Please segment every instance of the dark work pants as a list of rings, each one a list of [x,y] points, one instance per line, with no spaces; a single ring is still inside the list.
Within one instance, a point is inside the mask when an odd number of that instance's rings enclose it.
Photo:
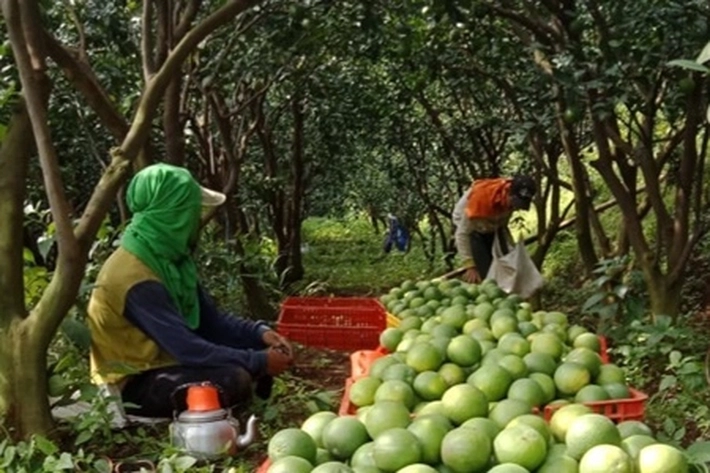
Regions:
[[[210,382],[222,389],[221,403],[223,408],[234,408],[238,409],[249,403],[252,397],[252,376],[242,368],[229,366],[219,367],[205,367],[197,368],[181,366],[172,366],[150,370],[131,376],[122,391],[122,403],[131,403],[140,407],[125,407],[126,414],[148,417],[172,417],[174,411],[180,412],[186,409],[186,388],[175,393],[175,405],[173,401],[173,393],[178,388],[189,383]]]
[[[492,253],[493,245],[496,233],[498,233],[502,251],[506,253],[509,251],[506,237],[505,228],[489,233],[471,232],[470,236],[470,242],[473,259],[478,273],[481,279],[485,279],[492,263]]]

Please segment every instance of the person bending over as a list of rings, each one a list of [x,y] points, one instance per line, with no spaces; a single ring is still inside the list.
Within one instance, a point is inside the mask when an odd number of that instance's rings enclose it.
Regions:
[[[508,230],[507,226],[512,213],[516,210],[528,210],[536,190],[535,182],[530,176],[519,175],[511,178],[491,178],[474,180],[472,184],[455,205],[452,216],[455,229],[454,238],[457,252],[466,270],[463,277],[467,282],[478,283],[486,276],[491,265],[494,239],[498,235],[503,251],[507,253]]]

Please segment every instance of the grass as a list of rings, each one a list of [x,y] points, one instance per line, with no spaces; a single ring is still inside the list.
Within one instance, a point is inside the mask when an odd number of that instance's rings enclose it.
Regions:
[[[408,279],[422,279],[431,278],[445,273],[446,269],[440,254],[434,261],[427,261],[420,244],[414,243],[409,252],[404,253],[394,250],[387,255],[382,250],[384,235],[376,233],[368,222],[360,219],[346,220],[335,220],[320,218],[312,218],[304,222],[303,231],[304,251],[304,264],[306,271],[306,282],[303,290],[309,287],[320,292],[344,295],[352,294],[372,296],[377,296]]]

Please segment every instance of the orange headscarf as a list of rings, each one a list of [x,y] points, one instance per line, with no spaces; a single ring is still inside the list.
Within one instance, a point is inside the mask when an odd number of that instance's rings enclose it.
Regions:
[[[511,210],[509,199],[509,193],[511,185],[511,180],[507,178],[491,178],[475,180],[472,185],[466,208],[466,215],[470,218],[488,218],[496,216]]]

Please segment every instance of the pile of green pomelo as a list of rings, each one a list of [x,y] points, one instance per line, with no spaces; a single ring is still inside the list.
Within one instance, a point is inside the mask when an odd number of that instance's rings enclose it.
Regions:
[[[352,382],[346,393],[351,409],[349,416],[323,411],[310,416],[300,427],[281,430],[268,441],[269,473],[445,473],[533,473],[684,473],[690,471],[684,451],[657,441],[649,427],[640,420],[622,420],[617,424],[583,403],[632,398],[623,369],[602,357],[599,337],[578,325],[570,325],[564,312],[533,311],[529,303],[506,293],[489,279],[477,285],[454,280],[408,281],[380,298],[387,311],[399,318],[399,326],[386,328],[380,335],[380,343],[388,352],[377,358]]]

